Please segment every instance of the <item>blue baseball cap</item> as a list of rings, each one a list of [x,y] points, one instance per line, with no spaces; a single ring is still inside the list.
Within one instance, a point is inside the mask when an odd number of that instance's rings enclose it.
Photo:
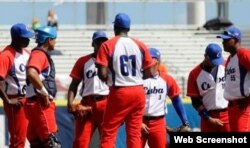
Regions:
[[[93,42],[100,38],[104,38],[104,39],[108,40],[108,38],[105,32],[101,31],[96,31],[95,33],[94,31],[92,38],[92,42]]]
[[[44,43],[46,40],[47,39],[49,38],[54,39],[57,37],[57,31],[55,27],[45,26],[43,26],[36,29],[36,42],[39,43]]]
[[[241,31],[237,28],[233,26],[232,26],[228,28],[222,33],[222,34],[217,36],[217,38],[221,38],[227,40],[227,39],[231,39],[235,38],[236,39],[241,40]]]
[[[160,60],[161,58],[161,54],[158,49],[154,48],[149,48],[149,51],[152,58],[157,58],[155,59]]]
[[[222,48],[217,44],[212,43],[210,44],[206,47],[206,51],[205,52],[206,54],[209,58],[213,65],[219,65],[224,63],[224,58],[222,56]]]
[[[115,26],[127,29],[131,28],[130,27],[131,22],[130,18],[127,14],[123,13],[118,13],[115,18],[115,21],[113,22]]]
[[[21,23],[18,23],[12,26],[10,31],[11,33],[11,37],[14,38],[32,38],[35,34],[34,32],[29,29],[26,25]]]

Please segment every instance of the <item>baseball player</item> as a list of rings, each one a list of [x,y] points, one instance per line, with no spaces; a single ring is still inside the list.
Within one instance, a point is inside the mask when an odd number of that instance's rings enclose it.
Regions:
[[[216,37],[223,39],[222,43],[225,51],[231,53],[227,60],[226,65],[226,74],[225,72],[226,78],[225,85],[224,96],[229,102],[228,110],[230,127],[231,127],[231,131],[236,132],[250,132],[250,96],[249,98],[250,92],[250,53],[249,49],[241,47],[241,31],[234,26],[232,26],[227,29],[220,35]]]
[[[193,107],[195,108],[201,117],[201,132],[229,132],[230,130],[229,122],[228,117],[228,109],[227,111],[228,101],[223,97],[224,92],[225,80],[225,71],[224,60],[222,55],[222,51],[221,47],[217,44],[212,43],[207,46],[205,51],[204,60],[198,65],[189,73],[187,91],[187,96],[191,97]]]
[[[26,48],[29,44],[30,38],[34,36],[34,33],[27,28],[27,26],[21,23],[19,23],[12,26],[10,31],[12,40],[10,45],[6,46],[0,54],[0,96],[3,100],[4,108],[7,118],[8,122],[8,128],[10,136],[10,148],[24,148],[25,144],[28,122],[26,118],[23,106],[26,100],[25,98],[26,90],[26,66],[30,53]]]
[[[142,138],[141,136],[142,148],[145,148],[145,144],[148,140],[149,147],[166,148],[167,142],[165,115],[167,112],[166,99],[168,94],[184,126],[189,126],[188,122],[186,112],[180,97],[180,89],[173,77],[166,73],[159,73],[160,57],[161,56],[159,50],[155,48],[149,48],[151,56],[155,61],[154,70],[154,77],[150,78],[144,80],[144,88],[146,96],[146,101],[145,110],[143,118],[142,131]]]
[[[142,118],[144,110],[145,104],[145,97],[143,85],[142,74],[142,70],[146,73],[151,73],[151,67],[154,63],[152,59],[146,46],[141,42],[136,39],[129,37],[128,33],[130,29],[130,25],[131,21],[128,15],[124,13],[118,13],[115,18],[114,25],[114,30],[115,36],[102,44],[99,51],[97,55],[96,63],[98,68],[98,75],[101,80],[107,82],[110,87],[110,92],[108,100],[106,109],[104,115],[103,124],[103,128],[101,136],[101,148],[109,148],[114,146],[115,141],[118,129],[120,127],[121,123],[125,122],[126,128],[127,140],[127,147],[141,148],[141,130]]]
[[[92,47],[94,47],[94,52],[88,55],[79,58],[75,64],[70,75],[72,79],[68,92],[68,111],[74,114],[76,119],[75,126],[75,138],[73,146],[75,148],[88,148],[89,146],[90,140],[97,127],[101,134],[101,125],[105,108],[106,107],[107,97],[109,93],[109,89],[107,85],[97,77],[97,69],[95,65],[96,55],[99,49],[101,44],[109,39],[104,32],[100,31],[96,31],[93,35],[92,40]],[[79,105],[73,105],[73,101],[76,95],[78,86],[82,81],[82,85],[80,94],[82,97],[81,104],[79,109]],[[81,107],[80,114],[77,113]],[[83,114],[83,116],[80,115]]]
[[[29,121],[27,137],[30,143],[31,147],[37,147],[60,148],[60,142],[56,136],[57,128],[55,114],[55,110],[56,106],[53,100],[55,98],[57,90],[55,80],[55,69],[53,61],[47,52],[53,50],[56,42],[57,33],[56,28],[48,27],[41,27],[36,30],[36,40],[37,46],[32,50],[27,66],[27,91],[26,98],[27,96],[27,101],[25,105],[25,110],[27,117]]]

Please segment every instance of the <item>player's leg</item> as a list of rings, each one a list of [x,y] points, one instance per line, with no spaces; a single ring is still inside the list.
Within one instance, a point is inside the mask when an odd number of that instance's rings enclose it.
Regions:
[[[95,126],[92,121],[94,119],[90,116],[87,117],[83,119],[76,119],[75,122],[75,138],[73,144],[73,148],[88,148],[90,141],[92,133],[93,134]]]
[[[237,127],[236,131],[237,130],[239,132],[250,132],[250,104],[249,104],[244,107],[246,108],[239,108],[238,106],[237,112],[238,110],[239,117]]]
[[[8,121],[8,128],[10,135],[10,148],[21,148],[25,147],[25,144],[27,132],[28,121],[25,115],[24,108],[22,107],[16,107],[6,104],[4,104],[4,108]]]
[[[149,134],[142,130],[141,131],[141,148],[144,148],[148,139]],[[149,125],[148,126],[149,121],[143,121],[143,123],[147,125],[148,127]]]
[[[239,120],[240,115],[241,117],[240,111],[237,105],[235,104],[231,104],[229,103],[228,109],[228,113],[230,128],[232,132],[239,132],[238,126]]]
[[[24,106],[25,113],[27,118],[29,122],[27,130],[27,138],[30,144],[30,147],[33,148],[43,148],[43,144],[39,137],[37,133],[39,126],[37,126],[37,122],[35,122],[39,119],[37,119],[37,115],[38,113],[36,108],[37,108],[36,102],[35,100],[27,99],[27,101]]]
[[[56,107],[54,102],[52,101],[50,101],[50,104],[48,108],[43,108],[39,102],[39,98],[38,97],[37,106],[38,115],[37,113],[38,120],[37,121],[37,125],[39,125],[38,132],[39,137],[42,142],[43,142],[45,146],[51,146],[52,144],[53,148],[61,147],[60,146],[60,142],[56,135],[58,129],[57,128],[56,120],[55,115],[55,109]]]
[[[166,138],[167,134],[166,136],[165,118],[159,118],[161,119],[152,120],[151,119],[149,124],[150,132],[148,139],[148,144],[150,148],[154,147],[161,148],[166,148],[167,140]]]
[[[93,113],[95,125],[98,127],[99,135],[101,135],[102,127],[104,112],[106,108],[107,102],[107,96],[106,98],[100,101],[97,101],[96,104],[96,108],[94,113]]]
[[[101,148],[109,148],[114,147],[117,133],[119,128],[127,115],[130,112],[131,108],[130,101],[128,101],[128,100],[132,99],[128,97],[128,94],[130,93],[131,95],[131,91],[127,94],[125,86],[120,88],[111,88],[110,90],[110,94],[107,103],[106,109],[104,113],[102,128],[101,139]]]
[[[126,98],[127,101],[130,101],[128,105],[132,108],[127,116],[125,120],[126,126],[126,131],[127,137],[126,139],[128,148],[141,148],[141,132],[142,118],[144,113],[145,103],[145,94],[143,87],[139,86],[135,86],[137,87],[130,87],[130,90],[128,90],[129,94]],[[130,93],[132,92],[137,92],[135,93]]]
[[[230,132],[231,131],[230,128],[229,120],[228,115],[228,111],[227,110],[223,112],[222,111],[219,115],[219,119],[223,122],[223,127],[219,129],[221,130],[218,131],[225,132]]]

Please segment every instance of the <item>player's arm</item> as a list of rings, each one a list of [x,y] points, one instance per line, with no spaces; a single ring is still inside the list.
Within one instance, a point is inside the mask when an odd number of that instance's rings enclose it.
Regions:
[[[189,126],[189,125],[186,112],[182,101],[180,96],[178,95],[179,96],[175,96],[171,98],[173,106],[174,106],[176,112],[181,120],[183,125],[185,126]]]
[[[96,66],[98,70],[97,74],[98,74],[99,79],[105,82],[107,81],[108,77],[108,68],[105,66],[98,64],[96,64]]]
[[[155,67],[157,66],[152,66],[144,70],[143,71],[143,79],[152,78],[153,76],[157,71],[156,69],[155,71]]]
[[[50,106],[49,105],[49,94],[43,84],[39,76],[39,74],[37,70],[35,69],[37,68],[32,67],[28,67],[27,70],[27,77],[28,79],[38,91],[43,97],[44,104],[42,104],[46,107]]]
[[[221,126],[223,126],[223,122],[217,118],[214,118],[210,116],[208,111],[207,110],[204,106],[202,102],[202,97],[191,97],[192,102],[192,106],[196,109],[199,114],[203,119],[207,120],[213,124]]]
[[[7,74],[11,67],[10,65],[11,61],[8,56],[0,55],[0,99],[1,97],[3,101],[8,104],[11,105],[21,106],[22,104],[22,102],[17,98],[15,98],[9,99],[4,89],[4,82],[5,84],[4,80]]]
[[[81,81],[76,79],[72,78],[72,80],[69,87],[67,97],[68,102],[67,103],[68,111],[71,112],[71,113],[75,111],[73,101],[74,103],[75,95],[76,97],[78,87]]]
[[[10,100],[4,90],[4,81],[2,80],[0,80],[0,96],[4,102],[8,103],[9,105]]]
[[[14,105],[18,107],[22,106],[24,104],[17,98],[15,98],[9,99],[7,95],[4,90],[4,81],[0,79],[0,98],[2,98],[2,100],[6,103],[10,105]]]
[[[202,101],[202,97],[191,97],[192,105],[194,107],[201,117],[207,120],[208,120],[210,116],[209,115],[208,111],[207,110],[203,105]]]

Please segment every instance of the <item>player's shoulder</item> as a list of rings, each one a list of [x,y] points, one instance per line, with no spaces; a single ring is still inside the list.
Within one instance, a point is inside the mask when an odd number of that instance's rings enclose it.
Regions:
[[[85,55],[80,57],[76,60],[76,64],[79,65],[83,65],[93,57],[93,55],[91,54],[87,54],[89,55]]]
[[[78,58],[77,61],[82,62],[87,61],[92,58],[92,54],[87,54],[89,55],[85,55]]]
[[[144,42],[139,39],[134,37],[130,37],[130,39],[134,41],[137,45],[141,45],[145,46]]]
[[[200,73],[202,69],[201,66],[201,64],[199,64],[197,65],[191,69],[189,74],[192,75],[196,74],[194,75],[196,75]]]
[[[40,49],[35,48],[31,50],[30,57],[34,59],[38,58],[39,60],[43,61],[47,61],[48,59],[46,53]]]
[[[112,37],[106,41],[101,44],[105,44],[103,45],[107,44],[114,43],[121,37],[119,36],[116,36]]]
[[[6,46],[0,53],[2,54],[0,55],[9,56],[14,56],[16,52],[11,46]]]
[[[250,55],[250,49],[244,48],[240,48],[237,52],[238,57],[239,56]]]
[[[167,73],[163,72],[165,73],[160,73],[160,77],[164,79],[165,80],[175,80],[174,75],[170,74],[172,73]]]
[[[35,54],[46,55],[45,52],[40,49],[36,48],[35,48],[31,50],[31,54]]]

